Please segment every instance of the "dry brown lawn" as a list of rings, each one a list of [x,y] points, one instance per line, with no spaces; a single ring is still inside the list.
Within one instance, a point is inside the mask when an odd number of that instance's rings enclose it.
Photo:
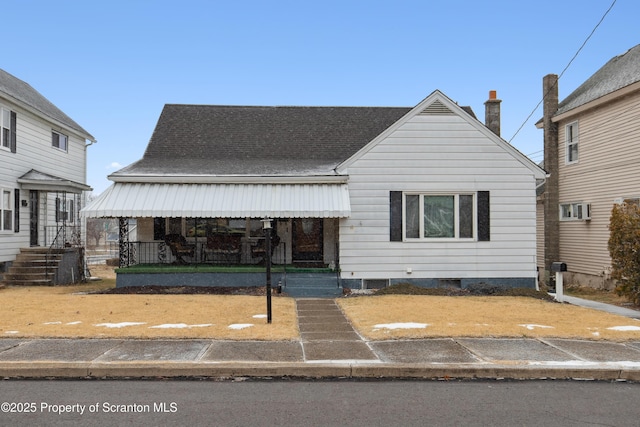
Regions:
[[[480,297],[466,296],[462,297],[386,295],[366,298],[351,298],[337,300],[340,306],[352,323],[362,335],[371,340],[406,338],[461,337],[550,337],[621,341],[628,340],[640,340],[640,321],[595,310],[525,297],[502,297],[498,296]],[[424,328],[402,328],[403,323],[426,324]],[[614,330],[621,327],[630,327],[635,330]],[[400,325],[401,329],[390,329]]]
[[[269,325],[264,317],[253,317],[266,314],[266,297],[219,295],[115,295],[90,293],[115,286],[113,268],[92,267],[92,275],[102,277],[102,281],[67,287],[19,287],[0,290],[0,337],[183,338],[250,340],[284,340],[299,339],[294,299],[282,297],[273,297],[273,323]],[[607,329],[618,327],[640,328],[640,321],[585,308],[522,297],[458,297],[403,295],[343,298],[336,300],[356,329],[367,339],[377,340],[412,338],[459,337],[551,337],[622,341],[627,340],[640,340],[640,331]],[[401,328],[408,323],[425,324],[424,328]],[[233,329],[230,325],[252,325],[241,329]]]
[[[0,290],[0,337],[12,337],[123,338],[127,337],[144,338],[194,338],[252,340],[290,340],[299,337],[294,300],[289,298],[272,298],[272,324],[266,323],[266,301],[265,297],[245,296],[198,295],[120,295],[86,294],[114,286],[113,272],[106,268],[102,273],[106,280],[77,286],[35,287],[14,287]],[[99,276],[100,268],[92,269],[92,276]]]

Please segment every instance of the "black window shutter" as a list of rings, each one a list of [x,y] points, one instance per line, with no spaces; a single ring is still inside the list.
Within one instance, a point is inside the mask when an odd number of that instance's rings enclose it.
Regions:
[[[55,221],[56,223],[60,222],[61,218],[60,217],[60,213],[61,203],[60,199],[56,197],[55,202]]]
[[[478,241],[490,241],[490,191],[479,191],[477,195],[477,211],[478,219],[477,217],[478,229]]]
[[[19,216],[20,208],[20,190],[15,188],[14,193],[14,208],[15,206],[14,215],[14,232],[18,233],[20,230],[20,214]]]
[[[402,241],[402,229],[403,225],[402,210],[402,191],[390,191],[390,241]]]
[[[16,134],[16,127],[17,117],[15,112],[11,110],[10,117],[10,148],[12,153],[16,153],[17,149]]]

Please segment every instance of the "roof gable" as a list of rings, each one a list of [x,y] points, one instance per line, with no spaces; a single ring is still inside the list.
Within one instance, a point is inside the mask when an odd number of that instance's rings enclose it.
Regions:
[[[348,159],[343,162],[336,168],[339,173],[345,173],[349,166],[394,132],[413,117],[417,115],[456,115],[462,118],[504,150],[511,154],[515,159],[532,171],[538,179],[544,179],[545,175],[544,171],[527,157],[521,153],[510,144],[495,134],[479,121],[476,118],[472,111],[466,107],[462,107],[458,105],[441,92],[436,90],[400,119],[369,143]]]
[[[27,83],[0,69],[0,96],[4,96],[11,101],[16,102],[34,110],[50,119],[55,121],[77,132],[87,139],[94,141],[96,139],[77,123],[58,108]]]
[[[562,101],[560,102],[555,117],[595,100],[640,81],[640,45],[637,45],[621,55],[615,57],[610,60],[594,74]]]

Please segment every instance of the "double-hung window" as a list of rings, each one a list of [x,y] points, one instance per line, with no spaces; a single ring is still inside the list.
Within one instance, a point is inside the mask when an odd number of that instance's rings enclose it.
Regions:
[[[0,230],[4,231],[8,231],[12,230],[13,226],[14,211],[13,210],[14,205],[12,195],[12,191],[7,189],[0,189],[1,193],[0,204]]]
[[[66,151],[67,151],[68,145],[68,137],[64,134],[53,131],[52,132],[52,146],[61,150]]]
[[[9,109],[0,106],[0,147],[11,150],[11,152],[16,152],[16,113],[9,110]]]
[[[578,126],[578,122],[574,122],[567,125],[565,129],[566,153],[566,163],[568,164],[578,162],[578,143],[579,137]]]

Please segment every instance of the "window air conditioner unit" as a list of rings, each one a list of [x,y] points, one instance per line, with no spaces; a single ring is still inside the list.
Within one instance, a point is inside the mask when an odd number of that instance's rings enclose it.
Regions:
[[[583,203],[579,205],[578,214],[578,218],[584,220],[590,220],[591,218],[591,204],[589,203]]]

